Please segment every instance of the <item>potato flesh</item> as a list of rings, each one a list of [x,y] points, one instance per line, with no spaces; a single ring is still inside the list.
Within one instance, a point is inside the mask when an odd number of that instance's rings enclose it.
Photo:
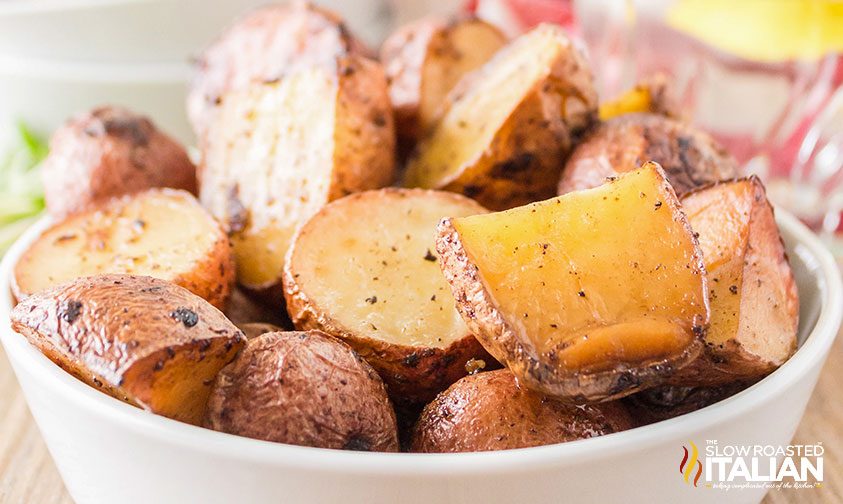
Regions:
[[[314,213],[327,202],[331,180],[337,88],[336,80],[325,69],[315,68],[295,74],[278,82],[253,87],[246,91],[228,96],[223,102],[219,120],[211,126],[208,161],[214,165],[204,173],[201,194],[202,201],[217,217],[237,220],[233,213],[240,208],[249,213],[244,230],[234,229],[231,235],[238,269],[238,280],[246,286],[257,287],[274,284],[280,277],[285,253],[297,224]],[[217,183],[237,180],[237,193],[233,195]]]
[[[705,340],[716,348],[730,340],[736,340],[749,354],[762,357],[764,361],[780,364],[791,354],[795,347],[797,296],[786,261],[772,210],[767,202],[759,181],[748,179],[721,184],[693,193],[682,201],[693,229],[697,232],[709,279],[711,318]]]
[[[297,241],[293,261],[296,281],[317,305],[330,311],[335,321],[355,334],[400,345],[444,348],[470,333],[455,308],[449,288],[439,268],[435,255],[435,226],[444,216],[466,216],[484,212],[483,208],[470,200],[449,194],[411,191],[403,194],[395,192],[380,193],[384,199],[367,200],[353,196],[338,202],[319,214],[319,225],[307,230]]]
[[[705,281],[699,267],[699,251],[660,169],[648,165],[604,186],[497,213],[453,220],[470,261],[478,267],[479,273],[505,319],[527,339],[539,355],[557,362],[562,369],[598,371],[623,363],[636,363],[681,354],[695,338],[695,332],[707,317]]]
[[[100,210],[77,215],[46,231],[32,246],[16,267],[15,274],[19,296],[31,294],[78,277],[109,273],[121,273],[150,276],[172,281],[189,272],[213,249],[221,234],[217,225],[187,192],[161,190],[123,199]]]
[[[481,156],[486,148],[491,143],[502,124],[532,88],[539,85],[548,72],[552,62],[568,49],[551,30],[535,30],[530,34],[518,39],[506,54],[500,53],[474,74],[467,78],[478,77],[478,82],[457,99],[434,127],[430,137],[423,141],[419,157],[410,161],[407,171],[405,185],[413,187],[431,188],[442,187],[456,177],[465,166]]]

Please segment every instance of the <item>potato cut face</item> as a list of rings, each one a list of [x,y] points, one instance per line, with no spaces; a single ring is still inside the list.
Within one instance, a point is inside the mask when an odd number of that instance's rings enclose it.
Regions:
[[[682,200],[692,227],[698,234],[707,272],[711,312],[710,327],[706,334],[707,351],[696,372],[701,373],[698,379],[710,384],[761,376],[782,364],[795,351],[798,316],[798,295],[773,214],[760,181],[755,177],[716,184],[692,193]],[[706,361],[711,373],[705,373]]]
[[[385,189],[350,196],[329,205],[303,227],[291,251],[288,278],[318,311],[322,311],[347,332],[397,345],[443,348],[470,334],[455,308],[449,288],[439,268],[435,250],[435,226],[444,216],[466,216],[486,212],[479,204],[461,196],[437,191]]]
[[[167,417],[198,425],[202,421],[213,381],[220,369],[233,359],[245,340],[241,332],[216,309],[199,297],[172,283],[146,276],[101,275],[74,280],[30,296],[17,305],[11,316],[13,329],[26,337],[50,359],[81,380],[121,400]]]
[[[419,120],[423,131],[431,125],[449,93],[464,75],[482,66],[506,43],[506,37],[494,26],[479,19],[474,18],[454,22],[432,36],[428,50],[428,55],[421,69],[421,92],[419,98]]]
[[[156,277],[182,285],[217,305],[222,305],[229,292],[234,272],[227,238],[219,225],[191,195],[183,191],[166,189],[154,189],[135,195],[114,199],[98,209],[72,216],[46,230],[22,257],[15,267],[14,295],[21,299],[52,286],[80,277],[109,273],[121,273]]]
[[[591,84],[590,73],[583,73],[585,65],[561,29],[543,25],[516,39],[481,68],[465,77],[450,96],[447,109],[432,127],[428,136],[420,142],[416,154],[408,163],[405,186],[441,189],[473,169],[494,171],[489,167],[480,167],[491,150],[506,158],[487,160],[492,164],[499,163],[501,172],[512,172],[526,169],[545,154],[559,155],[568,147],[569,139],[543,136],[537,141],[537,135],[526,135],[530,127],[541,128],[536,133],[546,134],[545,130],[565,129],[563,123],[574,129],[585,126],[596,101]],[[519,158],[514,151],[527,146],[534,152],[523,152]],[[569,76],[573,82],[562,82]],[[512,174],[502,173],[498,177],[504,177]],[[520,135],[509,128],[520,130]]]
[[[583,191],[499,213],[457,219],[441,224],[438,249],[444,258],[443,267],[465,319],[486,348],[530,386],[555,395],[622,395],[624,387],[635,388],[643,378],[615,383],[610,379],[587,384],[581,377],[603,373],[610,377],[616,370],[649,368],[649,373],[664,374],[666,364],[685,360],[699,352],[699,337],[709,317],[700,249],[659,166],[649,164],[594,190]],[[565,385],[565,378],[577,376],[581,392]]]

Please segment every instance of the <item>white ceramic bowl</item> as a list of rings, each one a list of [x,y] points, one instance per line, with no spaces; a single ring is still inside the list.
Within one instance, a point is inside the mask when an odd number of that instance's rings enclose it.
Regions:
[[[0,290],[0,335],[33,414],[71,495],[78,503],[260,503],[267,502],[350,503],[409,503],[606,502],[643,503],[680,502],[759,502],[764,495],[764,489],[723,491],[685,485],[678,470],[683,444],[715,439],[724,444],[786,444],[791,440],[840,325],[843,300],[840,273],[829,253],[810,231],[782,211],[778,216],[801,294],[800,348],[793,358],[761,382],[729,399],[682,417],[604,437],[556,445],[510,451],[464,454],[387,454],[338,451],[283,445],[237,437],[183,424],[130,407],[87,386],[63,372],[9,328],[8,315],[11,303],[8,287]],[[9,251],[0,268],[0,282],[7,287],[13,264],[40,230],[32,229]]]

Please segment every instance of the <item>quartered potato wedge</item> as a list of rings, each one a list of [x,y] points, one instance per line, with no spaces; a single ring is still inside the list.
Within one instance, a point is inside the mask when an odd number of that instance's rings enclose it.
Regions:
[[[760,180],[753,177],[715,184],[692,193],[681,200],[690,223],[698,236],[707,272],[711,313],[710,326],[705,337],[705,350],[695,362],[679,371],[671,382],[693,386],[714,386],[741,380],[759,379],[780,366],[796,351],[799,303],[797,288],[774,217],[773,211]]]
[[[214,307],[185,289],[166,281],[145,276],[102,275],[78,279],[32,295],[19,303],[11,314],[12,328],[24,336],[54,362],[79,379],[98,389],[128,403],[167,417],[197,425],[202,423],[212,385],[217,373],[235,357],[245,341],[241,332]]]
[[[446,215],[463,216],[485,213],[485,209],[473,201],[456,194],[428,190],[391,188],[351,195],[326,206],[301,228],[290,249],[285,270],[285,295],[290,316],[298,330],[318,329],[344,340],[373,365],[386,382],[391,396],[401,402],[426,401],[467,373],[466,364],[471,358],[490,359],[472,335],[455,309],[449,288],[438,266],[434,240],[436,224]]]
[[[590,125],[597,112],[597,97],[590,68],[584,57],[558,26],[541,25],[510,43],[481,68],[465,77],[451,94],[442,115],[419,144],[408,164],[404,182],[406,186],[449,190],[467,195],[493,210],[510,208],[552,196],[558,180],[563,160],[572,147],[572,137]]]
[[[658,165],[650,163],[599,188],[574,193],[503,212],[444,220],[439,226],[437,248],[445,274],[466,324],[489,352],[508,367],[525,387],[571,401],[584,402],[618,398],[661,382],[699,354],[708,317],[707,289],[700,249],[676,197]]]
[[[184,191],[167,189],[152,189],[145,192],[113,199],[102,206],[70,217],[48,228],[26,251],[15,266],[12,289],[16,298],[20,300],[47,288],[80,277],[109,273],[146,275],[167,280],[182,286],[219,308],[223,307],[230,294],[235,272],[229,240],[219,225],[191,195]]]

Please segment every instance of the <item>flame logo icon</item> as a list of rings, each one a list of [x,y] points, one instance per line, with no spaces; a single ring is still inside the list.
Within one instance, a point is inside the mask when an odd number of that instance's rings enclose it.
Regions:
[[[690,483],[691,475],[696,472],[693,479],[693,484],[696,488],[702,473],[702,466],[699,457],[698,449],[694,442],[689,441],[691,448],[690,452],[685,446],[683,446],[684,454],[679,466],[680,471],[686,484]]]

